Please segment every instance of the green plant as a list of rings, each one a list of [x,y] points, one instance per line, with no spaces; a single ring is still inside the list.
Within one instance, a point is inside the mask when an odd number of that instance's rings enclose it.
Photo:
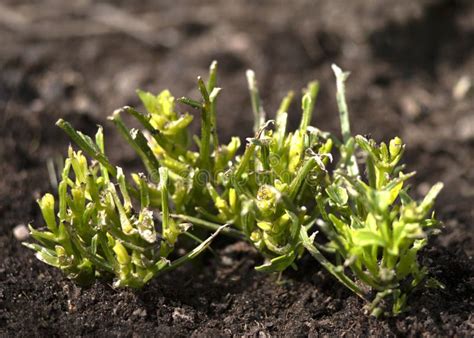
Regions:
[[[55,198],[50,194],[46,194],[38,201],[47,229],[43,231],[36,230],[30,226],[31,235],[39,244],[25,243],[26,246],[36,251],[36,258],[61,270],[70,278],[81,284],[89,284],[97,277],[115,276],[115,286],[141,287],[153,277],[165,271],[173,269],[195,257],[205,249],[222,228],[218,229],[215,233],[187,254],[171,262],[167,258],[172,251],[179,235],[187,232],[188,224],[170,224],[167,203],[169,198],[167,172],[166,168],[160,168],[160,184],[158,188],[163,204],[161,222],[161,234],[157,233],[154,214],[150,208],[150,194],[148,182],[144,175],[133,175],[136,185],[133,191],[139,195],[140,211],[135,212],[122,168],[112,168],[96,163],[88,164],[85,156],[80,152],[74,152],[71,147],[62,174],[62,180],[59,185],[59,210],[56,217]],[[103,154],[103,141],[102,128],[96,134],[96,144],[86,136],[81,135],[98,154]],[[118,190],[110,178],[111,171],[115,174]]]
[[[397,313],[403,310],[409,293],[424,280],[427,272],[417,262],[417,253],[440,224],[429,212],[442,185],[436,184],[422,202],[418,203],[409,197],[405,181],[414,174],[402,174],[403,166],[399,165],[405,147],[399,137],[380,145],[361,136],[352,137],[344,91],[344,82],[348,75],[335,66],[342,135],[342,141],[335,136],[310,125],[319,87],[317,82],[310,82],[302,97],[302,115],[298,130],[287,132],[288,110],[295,94],[291,92],[284,98],[273,120],[267,120],[262,106],[254,73],[248,70],[247,76],[254,118],[254,136],[247,139],[246,148],[238,155],[242,140],[234,136],[228,144],[220,144],[216,123],[216,101],[221,89],[216,87],[217,65],[214,61],[210,68],[208,81],[197,78],[201,99],[179,98],[181,102],[200,112],[200,136],[190,134],[193,115],[179,114],[175,111],[175,100],[167,89],[158,95],[137,91],[146,113],[127,106],[115,111],[110,118],[119,132],[141,159],[148,175],[132,173],[128,180],[122,170],[112,165],[104,152],[102,132],[100,127],[95,142],[61,119],[57,123],[93,162],[90,166],[83,155],[70,150],[59,189],[59,221],[55,219],[54,198],[48,194],[39,201],[49,231],[40,232],[31,228],[32,235],[42,244],[26,244],[37,251],[38,258],[63,270],[75,280],[90,282],[97,275],[116,275],[116,286],[140,287],[158,273],[174,268],[200,253],[219,232],[252,243],[267,260],[256,270],[270,272],[280,272],[295,266],[305,249],[343,284],[370,303],[371,312],[378,316],[382,311]],[[184,234],[198,241],[196,234],[189,231],[189,224],[213,231],[212,235],[188,254],[171,263],[165,259],[173,250],[179,235]],[[132,115],[141,125],[141,129],[129,129],[121,118],[123,114]],[[364,156],[365,170],[360,170],[356,154]],[[319,242],[313,241],[318,229],[325,235]],[[155,222],[153,211],[161,215],[160,222]],[[69,178],[71,167],[75,178]],[[117,182],[120,195],[112,182]]]
[[[408,294],[423,281],[427,273],[426,268],[421,268],[417,260],[417,253],[427,242],[428,235],[437,231],[440,224],[430,212],[436,197],[442,188],[442,183],[435,184],[421,202],[416,202],[410,197],[404,184],[415,173],[403,174],[403,165],[399,165],[405,146],[400,138],[396,137],[388,144],[376,142],[359,135],[354,138],[350,136],[347,112],[343,91],[343,83],[348,74],[334,67],[338,82],[340,107],[344,141],[340,146],[341,159],[333,172],[329,186],[315,196],[320,217],[318,221],[319,227],[329,240],[328,245],[316,245],[313,238],[308,237],[307,232],[302,231],[302,239],[306,249],[345,285],[361,297],[371,302],[369,309],[376,317],[391,306],[391,313],[396,314],[402,311],[405,307]],[[364,156],[365,169],[361,175],[354,153],[359,148]],[[322,250],[335,256],[334,264],[325,259]]]
[[[307,215],[309,205],[305,205],[314,193],[315,182],[324,178],[327,174],[325,165],[331,157],[332,141],[327,134],[309,126],[319,86],[316,82],[310,83],[302,101],[302,117],[299,129],[292,133],[287,133],[287,111],[294,93],[290,93],[283,101],[274,121],[266,121],[253,72],[248,71],[248,79],[255,119],[254,137],[248,139],[248,144],[242,156],[236,155],[242,141],[237,137],[233,137],[228,145],[220,145],[216,125],[216,100],[220,90],[216,85],[217,63],[212,63],[208,81],[198,78],[198,87],[201,94],[201,101],[181,97],[180,102],[200,111],[201,119],[201,136],[191,135],[188,128],[193,118],[188,114],[179,115],[175,111],[175,100],[166,89],[158,95],[138,91],[139,96],[146,109],[146,114],[128,106],[114,112],[110,118],[124,138],[141,158],[150,178],[148,186],[151,196],[150,207],[161,208],[160,196],[154,184],[159,178],[158,171],[165,167],[169,173],[172,214],[167,221],[172,228],[177,221],[192,223],[214,231],[222,224],[232,224],[233,228],[222,229],[226,234],[251,241],[270,261],[256,269],[264,271],[284,271],[303,251],[299,236],[300,227],[315,215]],[[73,129],[67,122],[61,120],[57,123],[87,154],[107,167],[112,167],[103,153],[99,153],[89,144],[87,137]],[[121,118],[121,114],[129,114],[139,121],[143,129],[128,129]],[[116,176],[116,171],[111,171],[112,176]],[[132,189],[131,195],[138,195]],[[269,129],[275,123],[274,130]]]
[[[317,181],[322,179],[328,174],[324,166],[330,158],[332,143],[327,134],[309,126],[319,87],[317,82],[310,83],[302,99],[302,116],[299,128],[293,133],[287,133],[287,111],[294,95],[290,92],[282,102],[274,121],[265,119],[253,71],[248,71],[247,75],[255,119],[254,130],[255,136],[247,139],[248,143],[243,154],[230,160],[228,168],[223,175],[218,175],[216,180],[210,180],[206,185],[208,196],[211,200],[206,202],[207,206],[199,207],[194,206],[197,218],[192,219],[187,215],[175,215],[179,218],[214,228],[223,223],[231,224],[269,260],[264,265],[258,266],[257,270],[271,272],[281,272],[293,264],[294,260],[302,254],[303,250],[299,236],[300,229],[303,224],[310,222],[312,215],[309,215],[307,202],[311,201]],[[206,94],[203,92],[203,106],[206,106]],[[213,158],[219,157],[219,152],[214,152]],[[184,99],[187,104],[192,100]]]

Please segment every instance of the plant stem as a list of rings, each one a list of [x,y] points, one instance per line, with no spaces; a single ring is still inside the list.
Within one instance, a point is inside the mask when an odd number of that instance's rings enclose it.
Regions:
[[[116,168],[110,164],[107,158],[100,150],[96,145],[88,141],[85,136],[81,133],[76,131],[70,124],[62,119],[59,119],[56,123],[56,125],[63,129],[70,138],[88,155],[100,163],[115,177],[116,175]]]
[[[316,260],[324,267],[344,285],[353,292],[363,299],[368,300],[365,294],[356,284],[334,265],[321,254],[321,253],[311,241],[312,240],[308,237],[307,230],[301,226],[300,235],[303,245]]]
[[[275,129],[275,133],[279,150],[282,148],[285,137],[287,124],[288,114],[288,110],[294,96],[294,94],[291,90],[287,95],[282,101],[278,110],[276,114],[275,121],[276,126]]]
[[[156,172],[160,166],[157,160],[152,151],[148,146],[147,141],[143,135],[139,130],[135,130],[129,131],[123,122],[120,116],[121,110],[116,110],[113,114],[109,119],[114,123],[119,131],[125,139],[141,158],[147,170],[152,177],[156,175]]]
[[[343,70],[333,63],[332,68],[336,78],[337,94],[336,94],[340,120],[341,130],[343,138],[343,143],[347,146],[348,142],[351,137],[349,114],[346,100],[345,95],[345,83],[350,73],[348,72],[343,72]],[[350,159],[351,158],[348,168],[349,174],[356,176],[360,173],[359,172],[355,156],[352,152]]]
[[[265,121],[265,113],[262,106],[257,85],[257,82],[255,78],[255,74],[253,70],[247,70],[246,75],[251,98],[252,109],[254,114],[254,133],[256,134],[261,128]]]
[[[343,70],[333,63],[332,68],[335,74],[336,78],[337,94],[336,94],[339,111],[341,129],[344,143],[346,143],[351,136],[349,114],[345,96],[345,83],[350,73],[348,72],[343,72]]]
[[[219,224],[208,221],[195,217],[187,215],[181,214],[170,214],[171,217],[200,226],[209,230],[215,231],[222,226]],[[246,240],[241,232],[235,229],[231,228],[224,228],[222,231],[223,234],[234,238]]]
[[[163,136],[160,131],[154,128],[149,122],[149,118],[131,107],[126,106],[120,109],[136,118],[150,133],[160,147],[164,149],[171,158],[177,159],[179,155],[184,155],[187,151],[181,147],[177,144],[170,143],[170,141]]]
[[[238,165],[237,169],[235,174],[236,178],[240,178],[246,169],[254,153],[256,146],[254,143],[249,143],[251,144],[248,144],[240,162]]]
[[[225,224],[218,227],[215,232],[195,248],[187,254],[177,259],[170,264],[167,264],[158,269],[155,270],[154,274],[159,274],[167,271],[172,270],[183,264],[196,257],[209,246],[214,239],[220,232],[224,233],[224,230],[228,229],[229,224]]]
[[[311,123],[312,113],[313,113],[316,100],[319,90],[319,83],[315,81],[309,83],[307,91],[303,97],[302,102],[302,107],[303,113],[300,125],[300,130],[305,132],[307,128]]]
[[[210,108],[211,104],[208,92],[202,78],[198,77],[198,84],[201,94],[203,98],[204,102],[201,109],[201,130],[200,149],[200,153],[201,169],[208,170],[210,169],[210,149],[211,127],[211,113]]]
[[[295,199],[299,190],[299,189],[311,170],[316,166],[317,162],[315,158],[311,157],[306,162],[299,170],[295,177],[291,183],[289,189],[289,196],[291,200]]]

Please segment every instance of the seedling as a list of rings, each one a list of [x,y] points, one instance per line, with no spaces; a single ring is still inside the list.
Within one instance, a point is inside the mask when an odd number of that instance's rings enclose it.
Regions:
[[[302,115],[298,130],[287,132],[288,109],[295,95],[291,92],[284,98],[273,120],[266,119],[254,73],[248,70],[247,76],[254,119],[253,136],[246,139],[246,146],[239,155],[241,140],[234,136],[228,144],[220,144],[216,123],[216,100],[221,90],[216,86],[217,65],[214,61],[210,68],[208,82],[199,77],[197,83],[202,99],[179,98],[179,101],[200,112],[200,135],[191,135],[189,127],[193,119],[192,114],[177,114],[173,95],[166,90],[156,95],[139,90],[138,94],[146,110],[145,114],[128,106],[115,111],[110,118],[120,133],[142,160],[147,175],[133,173],[128,180],[122,170],[112,165],[104,152],[102,132],[100,127],[95,142],[62,120],[57,123],[93,162],[89,165],[83,153],[70,150],[59,187],[59,212],[57,216],[53,196],[48,194],[39,201],[48,230],[40,231],[31,228],[32,235],[41,244],[26,244],[37,252],[37,258],[61,269],[70,277],[82,282],[90,282],[97,276],[115,275],[117,286],[140,287],[159,273],[176,267],[201,253],[218,233],[239,238],[253,244],[267,260],[256,270],[270,272],[281,272],[290,267],[294,268],[305,249],[345,286],[370,303],[369,308],[372,314],[377,316],[384,312],[396,314],[403,310],[410,292],[424,281],[428,271],[417,262],[417,253],[426,243],[428,235],[435,233],[440,224],[430,212],[442,184],[436,184],[422,202],[416,202],[409,195],[405,183],[414,173],[404,174],[400,163],[405,146],[400,138],[395,138],[387,144],[351,134],[348,111],[344,93],[344,82],[348,75],[335,66],[342,135],[342,141],[335,136],[310,125],[319,87],[317,82],[310,82],[302,97]],[[171,263],[167,259],[182,233],[202,243],[186,255]],[[189,229],[190,224],[215,232],[202,242]],[[132,115],[141,125],[142,129],[129,129],[122,120],[122,114]],[[324,235],[319,242],[313,241],[319,229]],[[334,158],[339,159],[332,170],[327,169]]]
[[[293,98],[292,92],[283,100],[275,121],[265,119],[253,71],[247,74],[255,118],[254,137],[248,138],[246,148],[241,157],[236,155],[241,143],[239,137],[233,137],[228,145],[220,144],[216,127],[216,100],[221,88],[215,87],[217,64],[213,63],[210,68],[209,79],[206,84],[202,78],[198,78],[198,87],[201,94],[201,101],[181,97],[180,101],[201,112],[201,136],[191,136],[188,129],[193,117],[188,114],[180,115],[175,112],[175,100],[166,89],[157,96],[139,90],[138,94],[148,112],[142,113],[131,107],[120,108],[110,117],[122,135],[142,160],[150,178],[147,185],[151,195],[150,204],[152,208],[164,207],[154,183],[159,179],[161,169],[166,168],[169,173],[169,189],[172,212],[166,222],[172,226],[176,221],[187,222],[215,231],[223,224],[232,224],[234,229],[222,229],[226,234],[245,239],[251,242],[269,261],[256,269],[264,271],[284,271],[304,251],[299,238],[300,227],[314,217],[308,214],[308,201],[312,201],[316,182],[327,175],[325,165],[331,158],[332,141],[327,134],[309,126],[319,86],[316,82],[310,83],[303,97],[301,122],[298,130],[293,133],[287,133],[287,110]],[[97,153],[82,134],[76,131],[67,123],[60,121],[60,125],[85,152],[107,167],[111,166],[104,154]],[[128,129],[120,116],[125,113],[134,116],[143,126],[142,130]],[[193,150],[192,140],[197,150]],[[113,177],[118,173],[111,171]]]
[[[302,239],[307,250],[347,287],[366,300],[370,301],[369,310],[373,315],[378,316],[384,311],[395,314],[401,312],[405,307],[409,293],[424,280],[428,270],[419,266],[416,253],[427,243],[427,236],[436,232],[440,224],[430,212],[435,200],[443,185],[439,183],[433,186],[422,202],[416,202],[410,197],[405,182],[415,173],[403,174],[403,167],[400,163],[405,147],[401,139],[396,137],[387,145],[359,135],[354,138],[350,136],[347,108],[343,92],[345,80],[348,74],[334,66],[338,84],[338,96],[344,141],[339,147],[341,158],[325,190],[315,195],[319,212],[318,226],[330,241],[327,245],[317,245],[314,241],[314,234],[309,238],[306,231],[302,230]],[[360,171],[354,154],[359,148],[364,156],[365,168]],[[325,259],[322,252],[335,256],[334,264]]]
[[[57,211],[55,198],[50,194],[46,194],[38,201],[47,229],[41,232],[30,226],[32,236],[39,244],[25,243],[26,246],[36,251],[36,258],[62,270],[67,276],[81,284],[90,284],[97,277],[115,276],[114,285],[118,287],[124,286],[140,288],[153,277],[165,271],[173,269],[195,257],[209,246],[210,242],[224,227],[219,228],[213,235],[185,255],[171,262],[167,258],[172,251],[179,235],[186,232],[188,225],[170,222],[167,201],[169,197],[168,190],[167,169],[160,168],[160,183],[157,189],[163,203],[161,222],[161,233],[157,232],[156,218],[150,207],[151,199],[148,182],[144,175],[134,175],[136,186],[133,190],[140,204],[139,212],[135,212],[128,185],[121,168],[114,168],[95,162],[90,164],[81,152],[74,152],[71,147],[62,174],[62,180],[58,186],[59,211]],[[103,156],[103,141],[102,128],[96,134],[96,143],[86,136],[80,134],[96,152],[96,156]],[[115,183],[109,178],[112,171],[116,177]]]
[[[302,101],[302,116],[299,129],[292,133],[287,132],[287,111],[293,98],[293,93],[289,93],[282,103],[274,120],[266,120],[253,71],[247,71],[247,77],[255,120],[254,127],[254,137],[248,138],[246,148],[242,156],[224,157],[222,153],[229,154],[228,148],[232,149],[232,154],[236,154],[236,147],[218,148],[216,135],[208,141],[201,139],[200,146],[201,150],[200,157],[203,157],[203,144],[212,143],[213,149],[208,166],[213,172],[214,178],[206,183],[206,203],[199,205],[192,201],[187,210],[194,211],[193,215],[179,214],[175,216],[180,219],[187,220],[215,230],[219,224],[231,224],[267,258],[268,262],[255,268],[260,271],[281,272],[290,266],[294,266],[294,260],[304,252],[299,237],[300,227],[311,220],[308,210],[307,202],[312,200],[313,189],[317,181],[324,178],[326,174],[325,164],[331,157],[332,142],[327,134],[309,126],[319,87],[315,81],[309,84]],[[202,135],[209,135],[208,129],[215,130],[213,123],[215,119],[214,100],[218,92],[216,88],[211,91],[200,84],[202,102],[185,98],[180,101],[202,110]],[[210,79],[214,78],[214,66],[211,66]],[[234,138],[233,144],[240,145],[240,139]],[[211,107],[208,120],[203,116],[208,116],[207,107]]]

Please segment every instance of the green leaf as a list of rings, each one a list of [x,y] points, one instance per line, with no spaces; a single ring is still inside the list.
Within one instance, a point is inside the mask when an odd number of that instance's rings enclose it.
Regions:
[[[343,187],[336,185],[332,185],[327,188],[326,189],[327,194],[334,203],[339,206],[344,206],[347,204],[349,196],[348,195],[347,191]]]
[[[396,186],[391,189],[390,188],[390,192],[389,199],[387,200],[387,204],[389,205],[391,205],[394,203],[398,196],[400,192],[403,187],[403,181],[400,181]]]
[[[294,92],[289,92],[285,98],[282,101],[278,110],[276,114],[275,121],[275,132],[274,136],[277,142],[278,148],[280,150],[283,146],[286,134],[287,123],[288,117],[288,110],[294,96]]]
[[[426,214],[432,207],[436,198],[443,188],[443,183],[439,182],[433,186],[423,200],[419,207],[420,210],[421,208],[422,213]]]
[[[159,114],[158,103],[157,97],[149,92],[142,91],[137,89],[137,93],[145,108],[150,114]]]
[[[148,112],[153,115],[159,115],[169,117],[175,116],[174,109],[174,98],[168,90],[165,90],[156,96],[148,92],[137,90],[137,94]]]
[[[153,212],[147,209],[148,208],[144,208],[140,211],[138,219],[136,222],[136,227],[141,238],[150,243],[155,243],[157,240],[157,236],[155,226],[153,219]]]
[[[29,230],[32,237],[44,245],[47,246],[51,247],[51,244],[57,242],[59,238],[54,233],[46,231],[39,231],[35,229],[30,225],[29,226]]]
[[[121,241],[116,241],[114,247],[113,246],[113,251],[115,252],[117,260],[120,265],[127,266],[130,264],[131,260],[129,255],[126,249],[120,242]]]
[[[207,84],[207,91],[211,93],[215,87],[217,80],[217,68],[218,64],[216,60],[213,60],[209,68],[209,78]]]
[[[48,193],[49,194],[45,194],[42,198],[37,201],[39,205],[44,219],[46,223],[48,228],[52,233],[56,233],[57,231],[57,226],[54,208],[55,207],[55,203],[54,196]]]
[[[55,267],[60,268],[59,260],[57,256],[56,255],[55,251],[51,250],[36,244],[27,243],[23,243],[23,245],[35,251],[37,251],[36,252],[35,256],[41,261],[47,264]]]
[[[410,274],[413,270],[413,265],[416,264],[416,253],[417,252],[412,249],[411,248],[408,252],[401,257],[396,269],[397,277],[401,280],[403,279]]]
[[[296,253],[293,249],[292,251],[284,255],[279,256],[270,260],[269,262],[259,266],[255,267],[256,270],[260,272],[280,272],[285,270],[290,266],[292,265],[296,257]]]
[[[308,84],[308,87],[306,92],[302,99],[302,108],[303,112],[300,124],[300,130],[304,133],[311,122],[311,119],[319,89],[319,84],[316,80]]]
[[[257,134],[265,122],[265,113],[261,104],[257,83],[254,71],[249,69],[246,73],[247,81],[250,94],[251,98],[252,108],[254,115],[254,133]]]
[[[96,144],[87,136],[77,131],[67,122],[60,118],[56,123],[56,125],[63,129],[74,142],[88,155],[97,161],[106,168],[108,172],[112,174],[112,177],[116,175],[115,169],[110,163],[106,156],[102,152]]]
[[[263,231],[263,240],[265,244],[268,249],[269,250],[275,254],[279,255],[283,255],[287,253],[291,250],[295,248],[293,248],[293,243],[286,243],[283,245],[277,242],[276,238],[273,237],[269,232]]]
[[[224,224],[218,228],[215,232],[200,244],[191,251],[190,252],[174,261],[170,264],[165,265],[163,262],[159,262],[156,266],[156,273],[174,269],[183,264],[195,258],[205,250],[206,250],[215,238],[224,230],[230,225],[228,224]]]
[[[330,214],[328,215],[330,220],[336,229],[339,235],[343,235],[341,236],[348,238],[346,237],[350,236],[350,229],[348,225],[344,222],[338,218],[333,214]]]
[[[395,137],[390,141],[389,146],[389,151],[391,160],[394,161],[393,165],[397,165],[396,164],[401,157],[403,153],[404,147],[405,147],[401,138],[397,137]]]
[[[166,123],[162,131],[164,135],[175,135],[181,132],[189,126],[193,120],[193,116],[188,114],[184,114],[184,115],[180,117],[176,120]]]
[[[377,223],[377,221],[373,213],[368,213],[365,223],[366,226],[369,230],[373,232],[377,232],[378,228]]]
[[[178,99],[178,101],[191,107],[195,109],[202,109],[203,107],[202,103],[198,101],[190,99],[191,98],[182,97]]]
[[[354,247],[358,247],[358,246],[362,247],[376,245],[376,246],[385,247],[386,244],[382,237],[382,236],[377,233],[367,229],[356,229],[358,230],[353,230],[352,234],[352,238],[354,243]]]
[[[349,76],[350,72],[345,72],[340,68],[337,65],[333,64],[332,69],[334,73],[336,78],[337,90],[337,102],[339,110],[340,121],[342,134],[344,143],[346,143],[351,136],[350,127],[349,114],[345,96],[345,82]]]

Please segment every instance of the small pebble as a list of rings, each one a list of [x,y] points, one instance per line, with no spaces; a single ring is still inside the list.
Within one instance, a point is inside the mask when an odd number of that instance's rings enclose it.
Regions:
[[[13,234],[15,238],[19,241],[23,241],[27,239],[30,235],[29,230],[26,225],[22,224],[18,224],[13,230]]]
[[[231,266],[235,264],[234,260],[231,258],[227,256],[223,256],[222,258],[221,256],[221,263],[226,266]]]
[[[146,309],[141,309],[139,308],[135,310],[132,314],[132,315],[142,317],[146,317],[147,313]]]
[[[413,98],[409,96],[405,96],[400,100],[400,104],[401,108],[403,114],[409,118],[410,120],[414,120],[418,118],[421,115],[422,111],[420,104]]]
[[[193,322],[193,317],[185,313],[185,310],[181,308],[175,308],[173,312],[172,317],[174,321],[184,321]]]
[[[474,116],[472,115],[467,115],[458,120],[455,126],[454,132],[458,139],[462,141],[469,141],[474,139]]]
[[[461,77],[453,88],[452,93],[453,97],[457,100],[461,100],[465,98],[468,93],[473,86],[473,84],[470,78],[466,75],[465,75]]]
[[[67,299],[67,303],[68,311],[69,313],[73,313],[76,312],[77,309],[75,304],[69,299],[68,301]]]

